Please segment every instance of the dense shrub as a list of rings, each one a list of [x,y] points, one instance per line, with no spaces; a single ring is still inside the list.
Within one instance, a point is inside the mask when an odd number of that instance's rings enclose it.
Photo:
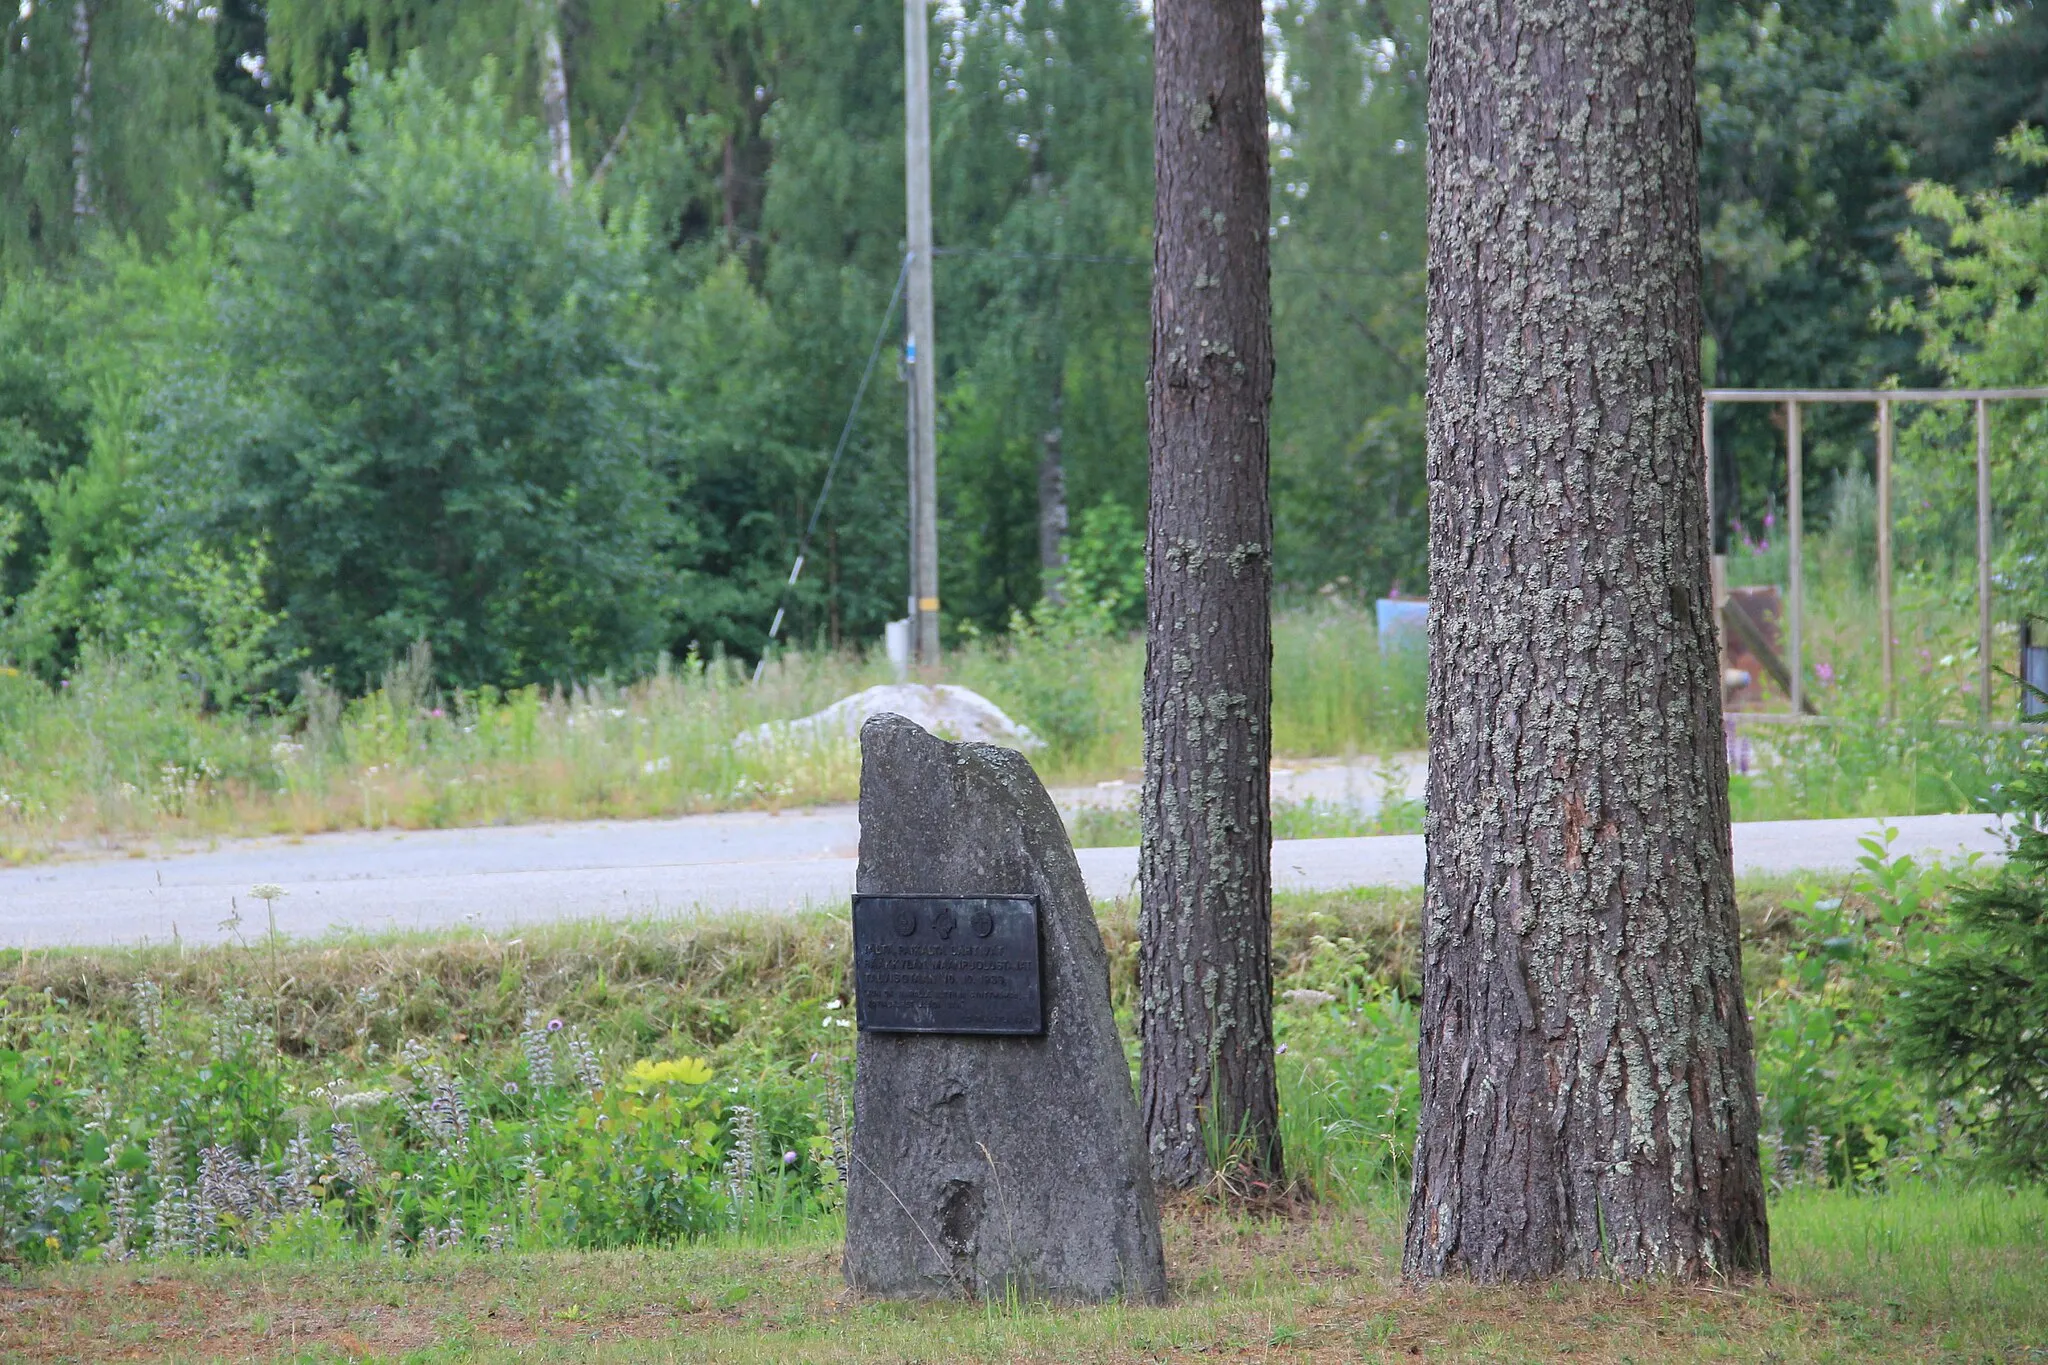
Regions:
[[[415,65],[387,77],[360,72],[349,102],[285,115],[277,148],[247,158],[254,204],[227,237],[231,265],[220,281],[220,366],[195,366],[165,399],[174,479],[209,489],[202,519],[252,539],[266,550],[270,604],[284,613],[282,644],[353,689],[416,639],[430,639],[449,680],[503,685],[584,677],[651,659],[661,646],[675,565],[663,549],[678,536],[657,476],[668,456],[645,368],[634,353],[643,303],[642,246],[630,229],[607,229],[590,201],[562,194],[484,82],[466,104],[434,88]]]
[[[1990,878],[1960,887],[1951,901],[1952,930],[1926,963],[1908,976],[1899,1006],[1901,1058],[1934,1077],[1943,1093],[1961,1102],[1997,1161],[2035,1178],[2048,1173],[2048,827],[2048,766],[2035,765],[2007,786],[2016,813],[2011,856]]]

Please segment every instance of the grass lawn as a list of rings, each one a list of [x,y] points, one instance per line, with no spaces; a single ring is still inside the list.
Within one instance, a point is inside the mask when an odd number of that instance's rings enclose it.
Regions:
[[[1798,1191],[1772,1208],[1777,1275],[1771,1284],[1631,1287],[1603,1284],[1404,1287],[1398,1278],[1400,1202],[1391,1190],[1360,1207],[1284,1221],[1244,1221],[1191,1205],[1170,1212],[1167,1231],[1174,1300],[1163,1308],[883,1303],[855,1298],[841,1287],[835,1240],[657,1250],[495,1256],[453,1252],[425,1258],[50,1268],[0,1284],[0,1356],[26,1362],[136,1359],[722,1361],[1152,1360],[1181,1357],[1319,1360],[1726,1360],[1783,1362],[2048,1360],[2048,1193],[1908,1187],[1884,1196]]]

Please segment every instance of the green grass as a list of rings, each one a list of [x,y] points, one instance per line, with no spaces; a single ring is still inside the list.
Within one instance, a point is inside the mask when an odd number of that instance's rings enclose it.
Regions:
[[[1401,1196],[1385,1188],[1356,1210],[1321,1209],[1288,1221],[1232,1217],[1195,1204],[1169,1208],[1166,1226],[1172,1300],[1165,1307],[875,1302],[849,1296],[840,1288],[837,1239],[827,1230],[778,1242],[639,1251],[488,1256],[454,1252],[405,1260],[346,1258],[299,1265],[239,1262],[137,1267],[64,1267],[0,1280],[0,1354],[11,1360],[569,1361],[1149,1361],[1165,1359],[1384,1361],[1776,1361],[2023,1361],[2048,1357],[2048,1279],[2040,1275],[2048,1200],[2040,1191],[1909,1191],[1874,1198],[1836,1192],[1783,1198],[1772,1207],[1777,1274],[1770,1284],[1665,1285],[1405,1286],[1397,1279]]]
[[[0,1251],[37,1262],[179,1248],[200,1226],[212,1252],[320,1256],[356,1236],[408,1253],[432,1245],[459,1224],[468,1240],[524,1250],[635,1245],[830,1222],[837,1207],[851,1061],[847,924],[842,914],[551,924],[507,935],[467,930],[225,946],[0,952]],[[1864,931],[1871,889],[1853,878],[1845,887],[1745,882],[1741,895],[1770,1161],[1784,1183],[1883,1185],[1905,1171],[1954,1168],[1955,1134],[1929,1136],[1925,1093],[1888,1061],[1884,983],[1861,969],[1881,953],[1842,954],[1827,946]],[[1404,1176],[1414,1130],[1420,893],[1406,888],[1277,896],[1273,929],[1283,1137],[1293,1177],[1324,1199],[1349,1207]],[[200,1152],[219,1143],[298,1190],[254,1232],[191,1220],[157,1228],[158,1207],[192,1216],[178,1189],[197,1180]],[[1100,906],[1114,1006],[1135,1060],[1136,934],[1133,905]],[[1911,892],[1938,923],[1946,882],[1915,869]],[[694,1060],[677,1074],[642,1080],[640,1064]],[[1804,1154],[1816,1131],[1826,1139],[1826,1166]]]
[[[2048,1359],[2048,1191],[1988,1185],[1950,1187],[1907,1182],[1879,1196],[1859,1197],[1809,1190],[1789,1191],[1771,1209],[1775,1261],[1780,1279],[1813,1294],[1853,1303],[1874,1322],[1925,1322],[1941,1329],[1943,1347],[1961,1355],[1984,1342],[2030,1343],[2033,1359]]]
[[[828,1220],[837,1206],[851,1060],[847,927],[842,914],[546,925],[509,936],[465,931],[208,948],[0,951],[0,1251],[38,1261],[188,1244],[197,1225],[215,1253],[267,1248],[319,1256],[358,1233],[401,1251],[433,1243],[459,1224],[470,1238],[523,1249],[640,1244]],[[1319,1008],[1283,998],[1278,1026],[1298,1173],[1321,1188],[1340,1191],[1400,1167],[1412,1134],[1414,1021],[1399,989],[1413,978],[1414,897],[1408,892],[1283,898],[1275,942],[1283,988],[1321,991]],[[199,1220],[179,1188],[196,1182],[201,1152],[218,1144],[255,1159],[293,1190],[256,1233]],[[1136,948],[1131,906],[1103,907],[1115,1006],[1127,1024],[1134,1003]],[[704,1075],[642,1085],[635,1064],[702,1058]],[[158,1208],[177,1210],[171,1232],[156,1230]],[[136,1204],[132,1221],[121,1214],[123,1179]]]
[[[1737,821],[1961,812],[1976,809],[2022,761],[2028,737],[2014,729],[1982,731],[1980,720],[1978,620],[1968,568],[1902,568],[1895,582],[1895,687],[1889,700],[1884,689],[1880,620],[1867,544],[1854,537],[1825,534],[1809,538],[1807,551],[1805,649],[1806,695],[1822,719],[1809,724],[1746,723],[1740,729],[1753,748],[1748,770],[1731,777],[1731,805]],[[1993,717],[2008,722],[2018,713],[2016,626],[2001,619],[1994,630]],[[1786,586],[1786,547],[1781,538],[1764,555],[1739,551],[1730,561],[1730,582]],[[1773,686],[1769,703],[1789,711],[1789,702]]]

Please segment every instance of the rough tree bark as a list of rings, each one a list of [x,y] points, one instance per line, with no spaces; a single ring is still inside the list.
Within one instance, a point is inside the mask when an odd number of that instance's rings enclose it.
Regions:
[[[72,21],[72,37],[77,50],[78,66],[72,101],[72,147],[73,193],[72,210],[75,223],[82,225],[95,211],[92,181],[92,139],[91,135],[93,71],[92,51],[93,37],[92,17],[87,0],[75,0]]]
[[[1037,487],[1039,516],[1038,525],[1042,596],[1054,606],[1065,603],[1066,540],[1069,522],[1063,454],[1063,432],[1061,424],[1062,381],[1056,368],[1053,375],[1054,392],[1050,406],[1051,420],[1042,435]]]
[[[1271,521],[1268,498],[1268,413],[1273,371],[1269,291],[1267,127],[1259,0],[1161,0],[1155,11],[1156,237],[1149,409],[1151,492],[1147,543],[1148,643],[1144,688],[1145,770],[1142,804],[1141,919],[1142,1108],[1155,1177],[1185,1187],[1210,1174],[1212,1141],[1230,1146],[1232,1159],[1257,1179],[1281,1176],[1271,1018],[1269,782]]]
[[[1437,0],[1432,11],[1429,88],[1430,763],[1419,1131],[1404,1264],[1409,1276],[1700,1275],[1768,1269],[1754,1074],[1740,972],[1700,442],[1698,188],[1691,3],[1660,0]]]
[[[539,88],[544,122],[550,139],[550,169],[564,194],[573,190],[575,177],[568,83],[561,34],[560,0],[534,0],[539,71]]]

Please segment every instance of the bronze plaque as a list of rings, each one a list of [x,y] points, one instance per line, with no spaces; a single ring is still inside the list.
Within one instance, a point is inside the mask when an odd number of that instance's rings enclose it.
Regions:
[[[854,895],[852,909],[857,1025],[862,1031],[887,1032],[1036,1035],[1044,1032],[1037,896],[966,896]]]

